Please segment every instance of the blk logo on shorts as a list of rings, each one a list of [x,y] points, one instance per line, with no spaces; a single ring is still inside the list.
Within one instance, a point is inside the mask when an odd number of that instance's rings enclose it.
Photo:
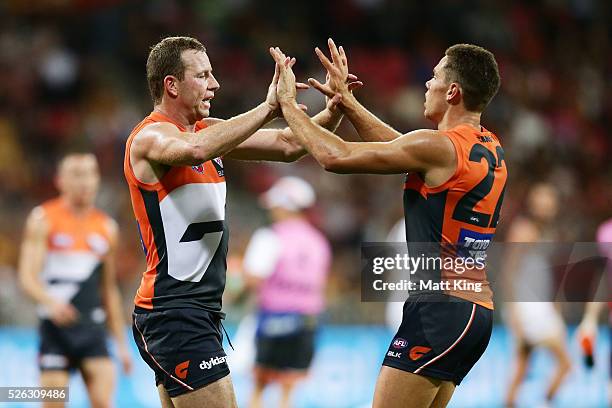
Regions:
[[[392,347],[396,349],[402,349],[408,346],[408,341],[402,338],[395,338],[392,344]]]
[[[415,346],[410,349],[409,356],[409,358],[414,361],[418,360],[426,354],[431,351],[430,347],[419,346]]]
[[[183,362],[178,364],[175,368],[175,373],[179,379],[186,379],[190,362],[189,360]]]

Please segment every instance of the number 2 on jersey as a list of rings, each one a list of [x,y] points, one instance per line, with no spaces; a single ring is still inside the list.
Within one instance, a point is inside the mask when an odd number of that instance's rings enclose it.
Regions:
[[[488,162],[488,170],[487,175],[458,201],[453,214],[453,219],[473,225],[484,227],[495,228],[498,221],[505,190],[505,180],[502,188],[502,192],[496,204],[493,215],[479,212],[474,210],[475,205],[486,197],[492,190],[495,180],[495,168],[501,168],[504,161],[504,150],[499,146],[496,147],[496,155],[481,144],[474,144],[470,152],[469,161],[480,163],[483,158]]]

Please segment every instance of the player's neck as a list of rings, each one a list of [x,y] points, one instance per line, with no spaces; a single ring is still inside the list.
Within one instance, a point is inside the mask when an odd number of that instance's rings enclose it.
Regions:
[[[463,124],[468,125],[478,130],[482,129],[481,128],[480,121],[481,114],[477,112],[473,112],[467,111],[463,108],[459,108],[455,109],[451,108],[445,114],[440,122],[438,123],[437,128],[442,131],[451,129],[455,127]]]
[[[154,106],[153,111],[161,114],[167,117],[173,121],[185,127],[187,131],[193,131],[195,127],[195,121],[192,121],[189,116],[182,112],[176,106],[166,103],[164,101]]]
[[[73,202],[66,197],[62,197],[65,206],[74,214],[78,216],[83,216],[89,213],[93,208],[93,204],[81,205],[78,204]]]

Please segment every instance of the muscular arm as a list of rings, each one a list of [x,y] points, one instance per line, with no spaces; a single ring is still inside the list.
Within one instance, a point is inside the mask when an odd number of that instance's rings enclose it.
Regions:
[[[208,127],[198,132],[182,132],[173,125],[168,123],[158,123],[145,127],[134,139],[131,151],[131,157],[136,164],[140,158],[153,162],[169,166],[180,166],[197,165],[216,157],[223,156],[250,136],[263,125],[273,118],[274,108],[265,102],[250,111],[234,117],[217,125]]]
[[[384,142],[394,140],[403,135],[385,123],[369,111],[351,94],[347,94],[342,97],[341,108],[355,128],[362,140],[368,142]]]
[[[120,358],[124,367],[124,371],[129,372],[131,367],[125,332],[125,322],[123,317],[121,297],[118,288],[116,277],[116,250],[118,238],[118,227],[114,221],[110,220],[108,226],[110,234],[110,248],[104,259],[104,264],[101,289],[103,302],[108,318],[108,325],[111,332],[117,343]]]
[[[391,142],[376,142],[362,143],[346,142],[335,135],[314,123],[293,103],[282,103],[283,113],[294,134],[311,154],[326,170],[337,173],[364,173],[393,174],[413,171],[425,173],[433,168],[451,166],[456,159],[453,146],[449,139],[429,130],[420,130],[409,133]]]
[[[27,219],[20,253],[18,270],[19,276],[19,281],[24,292],[36,303],[42,305],[51,306],[55,300],[48,295],[38,276],[42,270],[47,249],[46,244],[48,233],[48,225],[42,208],[36,207],[30,214]]]
[[[78,319],[78,313],[74,307],[69,303],[65,303],[50,296],[40,280],[39,275],[42,271],[47,251],[47,240],[49,232],[49,227],[42,207],[36,207],[30,214],[27,219],[20,253],[18,271],[20,284],[25,293],[34,301],[38,304],[43,306],[48,310],[50,319],[55,323],[59,325],[69,325]]]
[[[256,160],[286,162],[290,162],[295,161],[304,156],[307,152],[293,135],[292,130],[288,127],[283,129],[261,129],[256,131],[254,135],[239,145],[225,157],[242,160]],[[326,108],[313,117],[312,120],[319,125],[333,132],[337,129],[342,119],[342,114],[337,108],[333,111]]]

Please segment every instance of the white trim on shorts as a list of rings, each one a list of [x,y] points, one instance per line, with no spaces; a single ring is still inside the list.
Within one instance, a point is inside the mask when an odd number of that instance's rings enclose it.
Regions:
[[[445,355],[449,353],[465,336],[470,327],[473,322],[475,314],[476,308],[476,304],[473,304],[471,315],[469,320],[466,326],[460,336],[456,339],[454,343],[442,353],[426,363],[414,371],[414,374],[418,374],[420,371],[441,358]]]
[[[145,350],[147,353],[151,358],[156,365],[167,375],[181,385],[186,388],[190,391],[193,391],[194,389],[185,383],[175,377],[166,371],[156,360],[153,355],[149,352],[147,343],[146,342],[143,334],[137,325],[136,319],[134,317],[134,325],[138,331],[144,344]]]

